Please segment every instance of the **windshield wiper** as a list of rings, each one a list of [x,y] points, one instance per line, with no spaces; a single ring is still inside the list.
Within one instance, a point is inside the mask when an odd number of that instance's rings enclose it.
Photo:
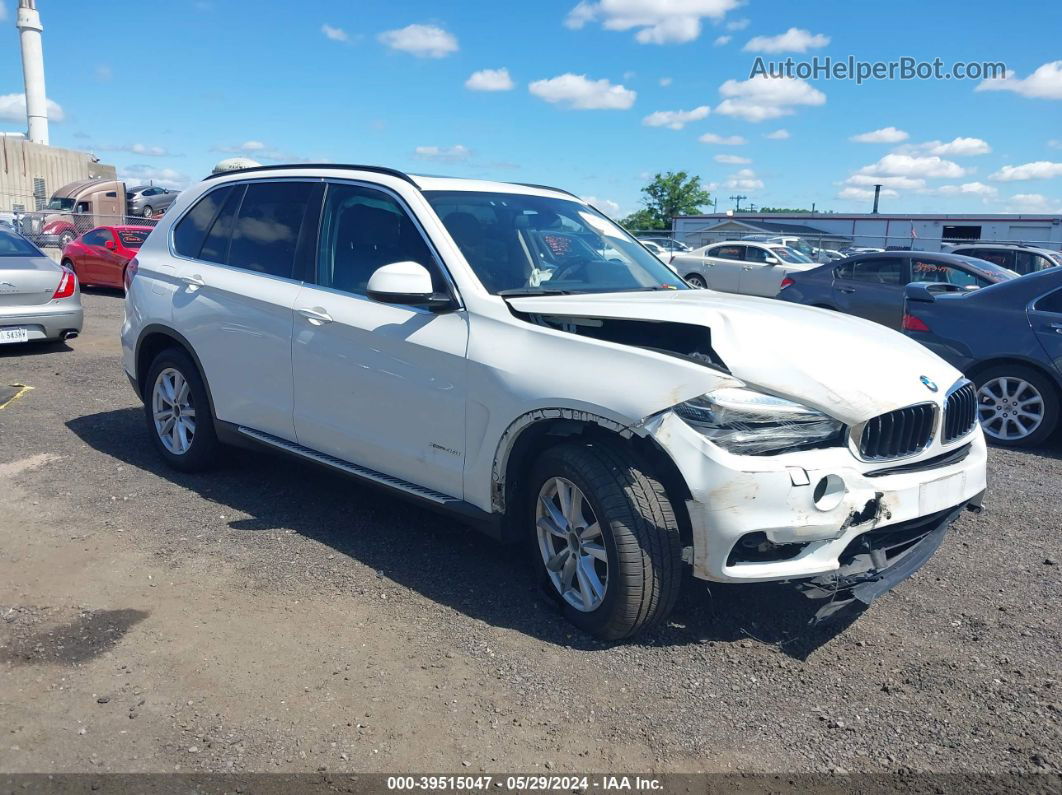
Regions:
[[[503,297],[516,296],[566,295],[571,295],[572,291],[559,288],[533,287],[527,287],[525,288],[514,288],[498,291],[496,294]]]

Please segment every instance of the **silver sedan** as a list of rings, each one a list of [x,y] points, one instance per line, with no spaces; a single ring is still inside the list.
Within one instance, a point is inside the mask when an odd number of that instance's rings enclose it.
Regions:
[[[78,282],[74,272],[57,264],[29,241],[16,233],[0,230],[0,345],[43,340],[64,340],[76,337],[83,326],[83,312]]]

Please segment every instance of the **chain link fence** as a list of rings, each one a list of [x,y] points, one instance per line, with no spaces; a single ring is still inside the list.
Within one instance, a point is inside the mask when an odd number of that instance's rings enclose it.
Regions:
[[[8,228],[22,235],[41,248],[50,247],[62,248],[70,242],[96,227],[105,226],[131,226],[153,228],[159,220],[159,216],[148,218],[130,215],[112,215],[93,213],[79,213],[43,210],[45,211],[21,212],[6,214],[0,220],[0,228]]]

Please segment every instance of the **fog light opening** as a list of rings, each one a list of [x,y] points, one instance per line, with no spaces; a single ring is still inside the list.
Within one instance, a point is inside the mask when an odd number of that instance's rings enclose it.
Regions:
[[[769,540],[764,532],[758,531],[743,535],[734,546],[728,556],[727,565],[732,566],[739,563],[767,563],[788,560],[797,557],[808,543],[775,543]]]
[[[830,474],[822,478],[816,483],[813,494],[814,506],[821,511],[830,511],[836,508],[841,502],[846,492],[845,483],[840,476]]]

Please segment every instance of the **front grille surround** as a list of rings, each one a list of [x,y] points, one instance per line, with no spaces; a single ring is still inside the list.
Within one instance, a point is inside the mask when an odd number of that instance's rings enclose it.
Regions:
[[[942,421],[941,438],[943,444],[948,444],[964,437],[974,429],[978,422],[978,406],[977,391],[975,385],[968,380],[964,379],[950,389],[946,397]]]
[[[851,434],[852,447],[861,460],[874,462],[897,460],[917,455],[927,449],[935,439],[938,425],[939,406],[931,401],[907,406],[872,418],[854,427]]]

